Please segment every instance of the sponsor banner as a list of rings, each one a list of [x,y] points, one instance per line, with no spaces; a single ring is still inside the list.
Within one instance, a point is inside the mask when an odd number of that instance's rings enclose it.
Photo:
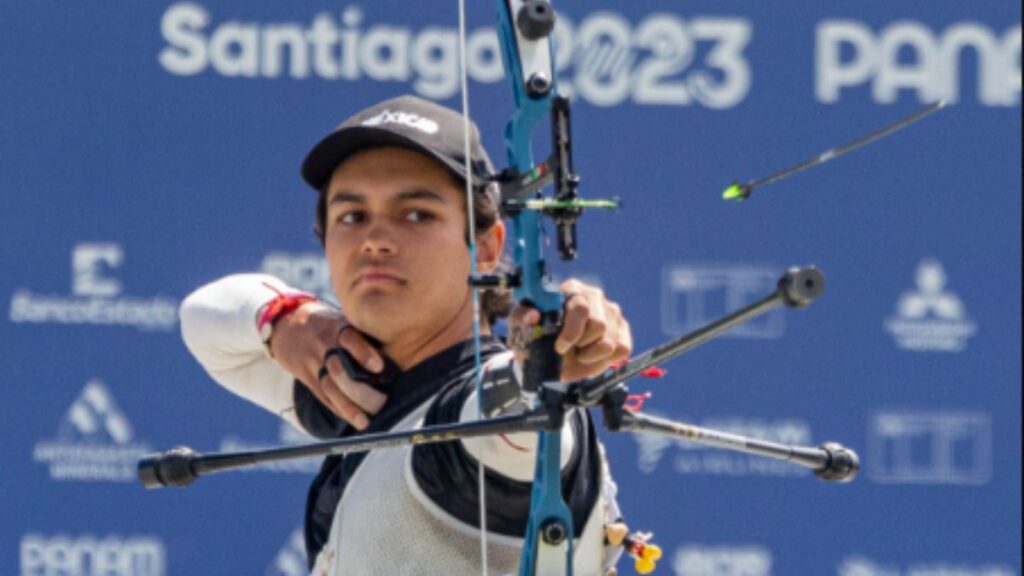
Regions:
[[[20,543],[19,575],[25,576],[162,576],[166,574],[166,551],[162,539],[152,536],[134,535],[130,536],[89,534],[73,535],[60,534],[50,535],[31,533],[22,536]]]
[[[570,276],[605,287],[630,321],[637,352],[704,325],[767,294],[789,264],[819,263],[829,282],[828,294],[804,316],[779,309],[726,332],[729,341],[665,365],[674,384],[632,382],[633,392],[654,391],[649,407],[709,428],[784,444],[813,446],[828,438],[860,450],[862,474],[848,487],[822,483],[801,466],[654,435],[603,435],[624,518],[666,545],[661,571],[680,574],[1020,574],[1020,227],[1020,5],[1007,2],[796,3],[556,2],[557,75],[573,103],[572,134],[584,197],[622,196],[623,211],[584,217],[579,232],[586,247],[576,263],[553,263],[552,284]],[[323,252],[309,233],[311,200],[297,173],[302,154],[340,119],[384,98],[410,92],[460,108],[455,3],[172,0],[160,3],[62,4],[59,19],[49,3],[21,2],[0,19],[0,126],[0,178],[6,197],[0,295],[8,306],[0,337],[5,355],[4,437],[15,456],[0,473],[0,574],[304,574],[305,554],[296,526],[318,458],[262,465],[255,474],[220,473],[186,490],[143,491],[135,477],[138,458],[183,443],[208,454],[308,442],[286,424],[215,386],[176,335],[182,295],[227,271],[260,270],[335,303]],[[494,5],[471,6],[467,52],[471,111],[500,170],[503,129],[514,109],[495,38]],[[942,98],[957,103],[889,139],[782,183],[742,204],[724,203],[716,193],[731,180],[765,176]],[[538,156],[550,149],[551,133],[543,124],[535,134]],[[394,113],[375,119],[432,128],[421,119]],[[185,511],[207,510],[199,524]],[[65,501],[90,513],[69,514]],[[623,558],[618,573],[634,573]]]
[[[773,291],[776,287],[782,268],[765,265],[705,265],[669,264],[664,267],[662,273],[662,328],[664,333],[670,336],[681,335],[701,327],[762,298]],[[733,328],[723,335],[727,337],[769,339],[781,338],[785,330],[783,311],[775,310]]]
[[[940,262],[934,259],[925,259],[918,265],[915,275],[915,289],[904,293],[898,301],[895,314],[886,320],[885,326],[901,349],[915,351],[962,352],[966,347],[967,341],[977,333],[977,325],[968,317],[963,303],[957,295],[946,288],[948,278]]]
[[[50,479],[59,481],[116,482],[137,482],[137,460],[154,451],[149,444],[135,439],[133,429],[128,419],[118,406],[108,387],[99,379],[88,381],[72,403],[60,424],[54,438],[37,442],[34,447],[33,461],[48,465]]]
[[[817,24],[815,52],[815,94],[819,102],[832,104],[841,101],[845,89],[870,85],[872,99],[879,104],[895,103],[903,91],[910,91],[922,104],[945,100],[951,103],[959,102],[972,85],[976,87],[976,100],[986,106],[1000,107],[1019,106],[1022,86],[1021,65],[1022,30],[1020,23],[1004,29],[993,28],[975,21],[954,22],[940,29],[918,21],[902,19],[876,29],[861,21],[846,19],[828,19]],[[978,59],[973,78],[961,78],[971,69],[964,67],[965,54]]]
[[[161,20],[160,31],[165,44],[157,60],[170,75],[189,76],[207,73],[236,78],[272,78],[341,80],[354,83],[363,80],[407,85],[424,97],[441,100],[454,97],[459,91],[457,28],[450,26],[410,26],[409,22],[378,22],[368,19],[359,4],[349,4],[334,12],[320,12],[301,19],[282,21],[242,21],[226,11],[216,11],[196,2],[179,2],[168,7]],[[750,91],[753,77],[745,52],[752,38],[752,24],[744,18],[729,16],[695,16],[688,18],[666,12],[628,17],[617,11],[601,10],[582,16],[579,21],[560,13],[555,30],[555,60],[562,92],[598,106],[616,106],[627,102],[639,105],[700,106],[711,109],[727,109],[740,105]],[[469,31],[467,42],[467,73],[472,80],[489,84],[505,80],[495,28],[486,26]]]
[[[125,251],[120,244],[83,242],[73,247],[71,261],[71,295],[47,295],[34,293],[30,288],[20,288],[15,291],[10,303],[9,318],[12,323],[117,326],[130,326],[143,330],[171,331],[177,326],[178,300],[162,296],[146,297],[124,296],[122,281],[112,272],[124,263]]]
[[[772,576],[773,555],[770,550],[761,545],[720,545],[684,544],[676,549],[671,561],[675,576]]]
[[[902,566],[898,563],[881,563],[862,556],[858,555],[844,558],[837,571],[837,576],[1018,576],[1019,572],[1013,568],[1004,564],[988,563],[972,563],[968,564],[938,561],[912,562]]]
[[[917,484],[983,485],[991,481],[993,449],[992,422],[990,415],[978,413],[906,411],[884,411],[874,415],[869,425],[866,455],[868,476],[874,481],[884,483]]]

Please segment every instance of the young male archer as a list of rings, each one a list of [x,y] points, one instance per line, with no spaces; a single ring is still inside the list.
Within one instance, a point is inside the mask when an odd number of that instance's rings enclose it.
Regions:
[[[316,232],[321,239],[340,311],[265,275],[233,275],[200,288],[186,299],[181,310],[183,338],[195,357],[221,385],[271,411],[313,436],[331,438],[475,419],[477,407],[471,269],[467,221],[466,182],[472,187],[478,270],[485,274],[500,269],[505,237],[496,188],[486,178],[493,170],[474,125],[466,162],[462,115],[416,97],[402,97],[380,103],[351,117],[312,149],[302,167],[303,179],[318,192]],[[502,574],[516,571],[528,512],[536,436],[529,433],[328,457],[309,492],[304,532],[311,566],[316,574],[459,574],[480,571],[477,467],[482,460],[487,471],[486,500],[489,568]],[[613,567],[619,552],[605,547],[605,525],[620,519],[614,489],[588,414],[572,412],[562,431],[562,489],[573,516],[576,574],[604,574]],[[597,289],[570,280],[560,287],[568,297],[556,351],[562,355],[562,379],[574,380],[599,373],[630,355],[631,332],[619,309]],[[509,294],[493,290],[482,295],[481,352],[485,380],[483,406],[489,416],[523,409],[518,383],[519,361],[491,331],[496,321],[507,314],[513,327],[536,324],[538,312],[525,307],[513,308]],[[378,378],[375,385],[354,381],[344,367],[342,352]]]

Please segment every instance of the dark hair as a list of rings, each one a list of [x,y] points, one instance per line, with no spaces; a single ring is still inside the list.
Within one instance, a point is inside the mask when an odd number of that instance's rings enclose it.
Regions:
[[[489,288],[482,291],[480,297],[481,314],[486,318],[488,325],[493,327],[497,321],[510,313],[513,303],[513,296],[511,290],[499,288]],[[473,212],[475,233],[479,236],[496,224],[500,216],[494,200],[498,194],[488,194],[486,188],[480,186],[474,190]],[[318,191],[314,232],[320,242],[321,246],[325,247],[326,217],[326,200],[327,184]],[[502,254],[494,274],[508,273],[511,269],[511,262],[507,254]],[[460,187],[464,187],[464,182],[452,174],[453,179]],[[469,244],[468,229],[465,242]],[[497,186],[492,183],[485,186]]]

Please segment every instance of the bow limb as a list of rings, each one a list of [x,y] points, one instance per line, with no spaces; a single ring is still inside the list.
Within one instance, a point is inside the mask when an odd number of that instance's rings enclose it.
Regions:
[[[560,433],[564,413],[544,391],[546,386],[558,386],[561,368],[560,359],[553,348],[562,320],[562,294],[545,286],[547,270],[543,252],[542,211],[519,210],[507,215],[512,217],[513,258],[515,263],[515,297],[519,303],[536,307],[541,315],[539,337],[528,343],[522,386],[535,405],[550,402],[551,416],[549,429],[539,432],[536,461],[529,516],[520,565],[520,576],[572,575],[573,539],[574,532],[571,513],[561,494]],[[505,179],[522,181],[523,177],[534,178],[538,167],[534,160],[531,142],[534,130],[542,119],[551,114],[557,94],[551,36],[555,20],[554,8],[545,0],[499,0],[499,36],[506,73],[512,89],[516,110],[506,127],[505,136],[508,167]],[[503,187],[503,203],[509,199]]]
[[[566,388],[560,383],[561,359],[554,346],[563,321],[563,295],[547,283],[549,274],[544,254],[543,216],[555,220],[559,252],[563,259],[574,259],[576,251],[575,222],[587,204],[576,195],[577,176],[572,172],[569,102],[558,94],[555,77],[552,37],[556,17],[549,0],[498,0],[498,28],[502,57],[513,93],[515,111],[505,129],[507,168],[493,178],[491,185],[499,186],[501,216],[512,220],[511,234],[514,268],[512,274],[481,277],[477,274],[472,183],[467,182],[467,207],[473,275],[470,283],[478,288],[513,287],[516,301],[539,310],[540,322],[523,334],[512,333],[512,342],[518,342],[523,357],[521,386],[525,400],[536,410],[546,415],[544,429],[539,432],[530,507],[520,566],[521,576],[572,576],[574,526],[572,514],[561,493],[561,431],[568,408],[565,402]],[[470,171],[468,95],[466,66],[464,0],[460,0],[460,36],[467,175]],[[539,163],[534,160],[532,145],[534,131],[544,118],[550,118],[553,150],[551,156]],[[474,293],[474,327],[477,355],[477,399],[483,399],[479,353],[479,299]],[[486,512],[484,480],[480,477],[481,550],[486,572]],[[554,183],[554,197],[545,199],[540,190]]]

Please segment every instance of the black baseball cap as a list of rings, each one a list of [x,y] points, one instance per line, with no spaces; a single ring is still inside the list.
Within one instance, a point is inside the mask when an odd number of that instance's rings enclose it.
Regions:
[[[406,95],[384,101],[368,108],[347,119],[332,133],[321,140],[307,155],[302,165],[302,178],[316,190],[322,189],[340,163],[355,153],[374,148],[394,146],[414,150],[436,159],[463,181],[467,179],[465,156],[463,116],[457,112],[433,102],[414,96]],[[484,189],[494,171],[493,165],[482,145],[478,128],[470,122],[470,176],[473,186]]]

